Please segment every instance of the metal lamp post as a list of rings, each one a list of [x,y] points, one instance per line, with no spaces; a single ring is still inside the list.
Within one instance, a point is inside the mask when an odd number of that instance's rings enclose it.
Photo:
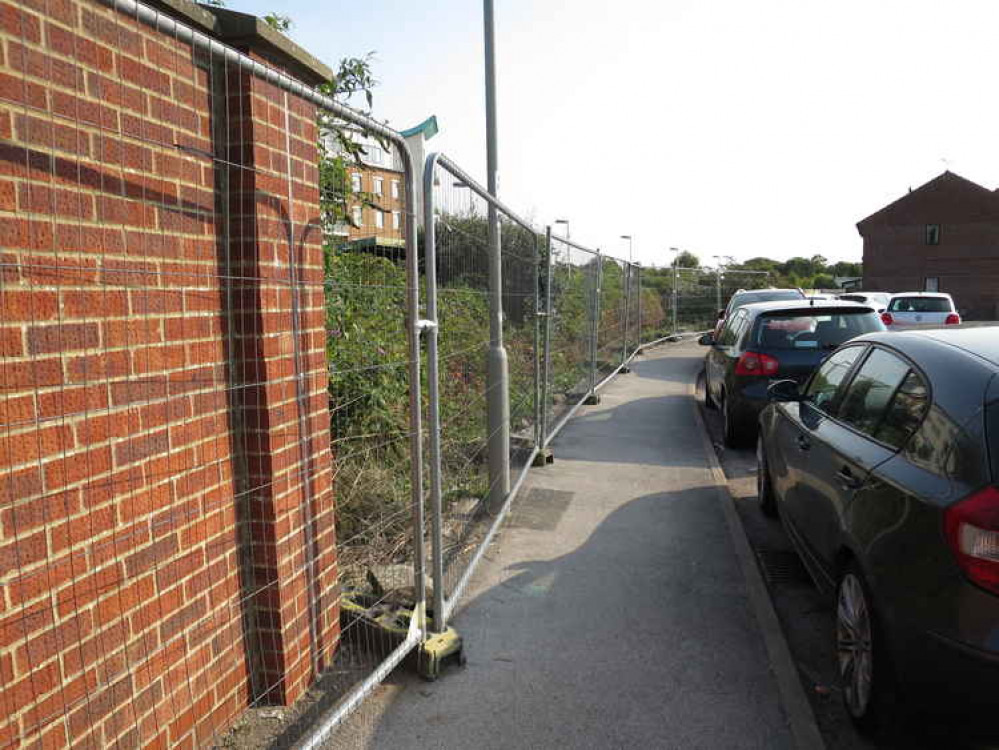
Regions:
[[[489,508],[495,512],[501,508],[510,490],[510,420],[508,358],[503,341],[502,318],[502,270],[500,224],[496,206],[490,202],[488,210],[490,340],[487,375],[487,419],[489,432],[488,449],[489,481]],[[496,199],[498,192],[498,173],[495,62],[494,0],[484,0],[484,37],[487,171],[487,191]]]

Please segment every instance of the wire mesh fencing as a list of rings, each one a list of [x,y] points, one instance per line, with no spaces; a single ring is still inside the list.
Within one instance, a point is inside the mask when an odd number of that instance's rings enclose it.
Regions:
[[[548,262],[541,270],[543,282],[541,304],[546,314],[543,320],[542,415],[544,428],[542,435],[545,442],[549,441],[569,413],[587,398],[594,386],[593,355],[596,309],[597,283],[600,259],[598,253],[579,246],[562,237],[550,235]]]
[[[428,244],[427,281],[429,308],[436,314],[436,352],[430,355],[430,391],[428,424],[439,422],[439,432],[429,437],[440,445],[429,450],[429,468],[435,529],[434,619],[440,625],[446,621],[510,498],[502,497],[499,505],[493,499],[499,482],[517,481],[527,471],[539,440],[541,375],[539,299],[542,237],[529,223],[495,201],[499,228],[498,261],[490,272],[489,193],[443,156],[434,157],[427,164],[425,201]],[[498,476],[490,472],[490,444],[503,425],[489,424],[490,389],[505,388],[509,399],[508,476]],[[489,381],[490,349],[500,331],[506,353],[506,383]],[[499,331],[490,329],[490,273],[500,271],[502,284],[494,290],[503,320]]]

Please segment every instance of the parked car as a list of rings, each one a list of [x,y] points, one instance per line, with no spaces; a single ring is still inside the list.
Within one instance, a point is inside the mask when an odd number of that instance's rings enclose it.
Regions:
[[[881,316],[884,323],[890,330],[960,324],[961,318],[957,311],[950,294],[935,292],[906,292],[893,295]]]
[[[720,332],[725,320],[737,309],[745,305],[760,302],[795,300],[805,299],[805,293],[800,289],[789,289],[767,288],[766,289],[750,290],[740,289],[731,296],[726,307],[719,311],[714,331],[716,337]]]
[[[863,292],[851,292],[838,295],[838,299],[848,301],[871,305],[880,313],[884,312],[887,307],[892,295],[886,292],[865,291]]]
[[[845,706],[861,730],[897,723],[903,706],[914,715],[928,711],[966,723],[981,720],[996,730],[999,705],[999,337],[995,328],[871,334],[847,343],[826,360],[802,389],[792,380],[771,385],[774,401],[761,415],[758,445],[758,485],[761,507],[769,514],[777,513],[817,585],[836,594],[836,645]]]
[[[705,358],[705,403],[708,408],[719,407],[723,414],[725,444],[734,447],[755,440],[759,412],[768,402],[767,387],[774,379],[791,378],[803,383],[830,352],[844,342],[868,332],[884,330],[883,324],[871,307],[850,303],[800,300],[796,302],[771,302],[755,303],[738,308],[725,323],[717,340],[712,333],[702,337],[699,343],[712,346]]]

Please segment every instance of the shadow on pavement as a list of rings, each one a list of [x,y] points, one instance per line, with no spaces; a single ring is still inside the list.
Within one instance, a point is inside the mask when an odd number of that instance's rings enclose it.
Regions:
[[[455,622],[467,642],[468,666],[447,672],[438,683],[425,683],[409,675],[393,675],[392,698],[380,707],[367,744],[331,744],[327,747],[563,748],[790,748],[791,742],[761,638],[747,600],[742,577],[713,488],[700,488],[643,495],[611,511],[574,550],[550,559],[527,559],[504,567],[488,561],[476,577],[485,584]],[[572,511],[555,527],[541,531],[517,522],[524,510],[516,506],[492,556],[530,557],[530,551],[554,547],[586,513],[584,505],[598,500],[580,492],[571,499]]]

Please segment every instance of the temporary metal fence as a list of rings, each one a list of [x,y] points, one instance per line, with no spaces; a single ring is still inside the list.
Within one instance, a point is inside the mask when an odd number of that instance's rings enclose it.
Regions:
[[[767,272],[752,270],[654,266],[642,269],[642,295],[649,323],[644,323],[643,340],[648,341],[667,335],[711,329],[716,323],[719,311],[733,294],[740,289],[758,289],[769,285],[770,277]]]
[[[547,262],[540,270],[540,277],[543,281],[541,298],[543,347],[542,378],[542,443],[545,447],[573,410],[591,394],[596,384],[594,366],[594,341],[599,274],[600,254],[549,232],[546,256]]]

